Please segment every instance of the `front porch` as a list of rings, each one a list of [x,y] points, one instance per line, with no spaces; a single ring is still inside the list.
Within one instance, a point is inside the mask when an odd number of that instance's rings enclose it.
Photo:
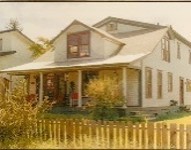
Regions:
[[[123,94],[125,98],[124,107],[131,106],[141,106],[141,79],[140,81],[141,72],[140,70],[131,68],[123,67],[111,67],[109,68],[97,68],[91,69],[93,68],[71,69],[65,69],[65,68],[58,70],[45,70],[47,71],[25,73],[28,77],[28,92],[31,97],[35,99],[40,103],[42,103],[44,99],[48,99],[48,100],[56,102],[56,106],[60,106],[77,107],[88,106],[90,99],[85,91],[86,86],[91,79],[96,78],[100,78],[115,77],[121,85],[123,90]]]

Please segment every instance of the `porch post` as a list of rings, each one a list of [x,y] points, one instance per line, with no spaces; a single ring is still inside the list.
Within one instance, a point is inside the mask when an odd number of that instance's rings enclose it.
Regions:
[[[43,100],[43,74],[44,73],[40,72],[40,79],[39,92],[39,104],[42,104]]]
[[[122,80],[123,84],[122,82],[123,86],[123,95],[125,99],[123,107],[126,108],[127,98],[127,69],[128,68],[124,67],[122,69]]]
[[[82,90],[82,71],[80,70],[78,70],[78,107],[82,107],[82,92],[81,94]]]

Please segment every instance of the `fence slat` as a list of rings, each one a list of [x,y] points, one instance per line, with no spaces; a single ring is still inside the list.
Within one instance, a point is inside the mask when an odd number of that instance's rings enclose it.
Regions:
[[[157,149],[161,149],[162,147],[162,136],[161,123],[157,123],[156,126],[156,147]]]
[[[170,148],[175,148],[176,150],[177,146],[177,142],[176,144],[177,140],[177,125],[175,124],[170,124]]]
[[[146,148],[146,123],[141,123],[141,132],[142,138],[141,136],[142,140],[141,138],[142,144],[141,145],[143,149]]]
[[[166,123],[162,123],[162,147],[163,149],[167,149],[168,147],[168,127]]]
[[[153,149],[154,147],[154,123],[150,122],[149,122],[147,127],[148,129],[147,128],[148,136],[148,147],[149,149]]]
[[[180,124],[179,127],[179,149],[185,149],[185,147],[184,144],[185,146],[184,141],[184,124]]]
[[[114,131],[114,129],[113,131],[114,127],[113,124],[114,126],[113,121],[110,121],[109,124],[109,144],[111,149],[113,145],[114,132],[113,134]]]
[[[186,141],[187,145],[186,143],[187,149],[191,149],[191,125],[187,125],[186,131],[187,129],[187,134],[186,139],[187,137]]]

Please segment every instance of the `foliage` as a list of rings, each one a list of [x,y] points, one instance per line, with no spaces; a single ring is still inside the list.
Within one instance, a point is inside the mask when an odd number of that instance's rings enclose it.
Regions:
[[[30,45],[29,49],[33,52],[32,57],[37,58],[40,56],[53,48],[53,46],[50,41],[51,40],[49,40],[46,38],[42,37],[38,37],[37,40],[37,42],[32,44],[33,45]]]
[[[50,106],[48,103],[44,103],[43,107],[38,105],[34,105],[33,103],[27,101],[26,96],[27,98],[26,81],[24,80],[20,81],[19,81],[11,94],[9,93],[5,95],[7,96],[1,96],[0,103],[0,147],[7,148],[8,148],[13,144],[22,140],[26,138],[27,133],[32,133],[33,135],[34,131],[33,130],[36,124],[37,116],[43,113]],[[23,142],[22,144],[29,144],[30,138],[27,142]],[[1,89],[3,85],[2,84]]]
[[[187,116],[190,116],[191,114],[190,112],[180,111],[178,112],[174,112],[164,113],[157,116],[155,121],[159,121],[170,120],[180,118]]]
[[[15,18],[16,19],[11,18],[7,26],[6,27],[7,29],[12,30],[16,30],[16,29],[20,31],[24,30],[23,29],[21,26],[21,25],[17,19]]]
[[[93,106],[92,113],[92,115],[93,119],[97,119],[104,120],[104,119],[109,120],[113,120],[119,117],[117,110],[116,111],[115,106],[122,106],[124,99],[122,95],[122,92],[121,85],[116,78],[104,78],[96,79],[97,78],[90,80],[89,84],[87,86],[87,90],[86,88],[87,95],[91,98],[90,105],[91,106]]]

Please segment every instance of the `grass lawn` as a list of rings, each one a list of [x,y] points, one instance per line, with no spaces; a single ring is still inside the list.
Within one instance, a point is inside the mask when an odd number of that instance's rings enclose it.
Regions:
[[[159,121],[160,122],[172,123],[181,124],[191,124],[191,115],[189,116],[188,116],[176,119],[169,120]]]

